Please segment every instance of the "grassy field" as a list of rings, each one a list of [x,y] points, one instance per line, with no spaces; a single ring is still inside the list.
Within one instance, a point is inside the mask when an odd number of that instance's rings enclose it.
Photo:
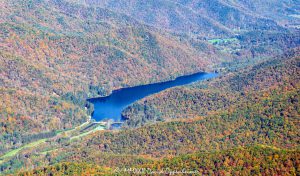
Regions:
[[[239,40],[235,38],[226,38],[224,39],[212,39],[207,41],[211,44],[219,44],[223,43],[236,42]]]
[[[70,140],[79,139],[77,138],[83,137],[89,134],[100,130],[104,130],[105,128],[105,126],[99,125],[99,126],[89,131],[76,136],[71,137]]]
[[[0,158],[0,164],[6,159],[14,156],[23,149],[28,148],[36,147],[37,146],[46,142],[47,139],[42,139],[37,141],[36,141],[25,145],[19,148],[12,150],[8,152],[2,156]]]
[[[15,156],[17,154],[22,150],[27,148],[31,148],[36,147],[44,143],[46,143],[46,141],[50,139],[46,138],[45,138],[27,144],[20,147],[16,149],[14,149],[6,153],[2,156],[0,156],[0,164],[7,160],[8,159]],[[105,129],[105,127],[101,126],[99,126],[96,128],[89,131],[76,136],[74,136],[72,137],[73,132],[78,131],[84,127],[84,126],[89,125],[90,122],[88,121],[79,126],[71,129],[59,131],[55,137],[62,135],[66,135],[71,138],[70,139],[70,140],[82,137],[87,135],[91,133],[96,131]]]

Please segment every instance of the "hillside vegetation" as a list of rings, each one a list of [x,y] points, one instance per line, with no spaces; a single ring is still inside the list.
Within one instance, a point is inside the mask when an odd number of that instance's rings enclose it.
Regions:
[[[202,38],[198,38],[188,33],[176,34],[156,28],[158,25],[148,26],[133,18],[141,15],[117,13],[112,9],[101,4],[90,6],[88,1],[84,3],[62,0],[51,1],[45,0],[38,0],[28,1],[18,0],[1,2],[3,9],[1,16],[1,25],[0,77],[1,88],[0,118],[1,134],[0,153],[7,151],[13,146],[18,147],[27,142],[21,138],[33,140],[39,139],[42,135],[35,135],[42,132],[54,133],[56,130],[72,128],[88,120],[93,109],[86,99],[92,97],[108,95],[111,91],[119,88],[144,84],[172,79],[178,76],[203,71],[211,71],[214,65],[218,65],[222,62],[240,61],[245,58],[252,59],[256,57],[267,57],[271,55],[281,53],[290,48],[297,46],[300,40],[299,34],[277,27],[265,29],[268,23],[257,28],[263,32],[253,32],[239,33],[236,40],[224,40],[232,43],[212,42]],[[206,26],[211,29],[218,28],[210,25],[197,25],[207,32]],[[170,1],[158,8],[172,7],[167,5]],[[210,41],[222,41],[222,39],[213,39]],[[176,3],[179,9],[186,9],[182,7]],[[225,36],[233,37],[231,33]],[[136,1],[132,6],[134,10]]]
[[[278,25],[274,20],[267,18],[263,15],[259,16],[254,13],[252,7],[246,6],[244,2],[240,1],[235,1],[235,3],[229,2],[222,0],[206,0],[200,1],[190,0],[186,1],[178,0],[170,0],[166,1],[162,0],[149,1],[145,0],[83,0],[82,3],[89,6],[93,6],[97,5],[117,12],[121,12],[127,15],[134,17],[138,20],[147,24],[160,28],[165,29],[179,33],[188,33],[203,37],[224,37],[246,31],[263,30],[272,30],[276,31],[283,30],[287,30],[282,26]],[[291,5],[296,4],[296,2],[290,1]],[[258,5],[266,6],[265,4],[261,3]],[[250,4],[252,1],[246,1]],[[274,9],[272,12],[277,13]]]
[[[201,83],[196,83],[192,85],[174,88],[141,100],[126,108],[123,112],[124,117],[128,118],[127,124],[130,126],[139,126],[148,120],[155,121],[158,116],[160,120],[174,118],[203,116],[215,111],[221,111],[229,109],[232,111],[247,109],[252,109],[256,111],[264,111],[264,113],[257,112],[257,115],[267,117],[272,116],[272,113],[278,112],[281,117],[287,109],[290,113],[291,104],[296,113],[298,110],[298,100],[292,101],[290,99],[298,98],[297,94],[299,90],[299,52],[296,50],[288,55],[284,55],[275,59],[270,60],[243,70],[220,76],[212,81]],[[251,108],[256,103],[261,103],[260,107]],[[272,103],[272,101],[277,101],[277,103]],[[287,56],[291,59],[286,59]]]
[[[64,1],[25,1],[20,0],[0,2],[3,9],[1,16],[1,23],[0,80],[1,88],[0,113],[1,117],[0,122],[0,154],[14,146],[18,147],[23,143],[22,138],[30,138],[31,134],[74,127],[88,120],[92,110],[86,100],[89,97],[103,96],[118,88],[131,86],[166,80],[177,76],[207,70],[209,66],[222,60],[214,51],[212,46],[204,42],[198,44],[207,49],[194,48],[188,40],[181,41],[179,38],[141,24],[124,15],[120,15],[105,9],[88,7]]]
[[[292,0],[273,0],[267,3],[257,0],[111,0],[6,0],[0,2],[1,9],[0,16],[0,174],[41,175],[132,175],[131,171],[121,170],[125,167],[141,168],[146,167],[156,170],[163,168],[180,169],[186,163],[186,169],[193,170],[208,175],[299,175],[300,111],[299,107],[300,83],[300,59],[299,2]],[[109,95],[113,90],[169,80],[197,72],[218,72],[219,76],[213,79],[168,89],[135,102],[121,112],[127,120],[119,130],[107,130],[102,123],[92,124],[93,105],[86,99]]]
[[[271,148],[266,146],[253,146],[255,147],[236,148],[219,152],[199,152],[195,154],[178,156],[178,157],[164,159],[156,161],[152,161],[146,164],[132,165],[131,168],[121,167],[112,169],[84,163],[62,163],[42,168],[36,169],[32,171],[21,172],[17,175],[23,176],[38,175],[92,175],[142,175],[158,173],[167,174],[185,175],[188,173],[193,173],[196,175],[224,175],[228,174],[233,175],[256,175],[260,174],[265,175],[298,175],[300,171],[299,168],[300,160],[299,151],[291,151]],[[163,168],[169,168],[164,170]]]
[[[299,50],[296,49],[287,54],[252,66],[251,68],[225,74],[213,80],[209,81],[171,89],[146,98],[130,106],[123,114],[128,116],[127,128],[119,131],[102,131],[93,133],[79,140],[71,141],[67,138],[51,140],[39,147],[22,151],[20,155],[13,157],[10,161],[15,167],[11,168],[5,167],[7,162],[3,163],[2,170],[16,169],[21,166],[32,165],[40,166],[68,161],[85,162],[92,162],[103,166],[115,168],[121,166],[127,167],[146,164],[153,160],[166,157],[174,157],[180,155],[192,154],[196,151],[208,151],[206,152],[229,150],[238,146],[248,146],[259,145],[291,151],[297,150],[299,143],[299,85],[300,65]],[[297,163],[288,166],[287,172],[293,172]],[[272,165],[267,172],[277,173]],[[55,149],[45,155],[44,151],[50,148]],[[246,174],[257,167],[251,165],[251,170],[245,170]],[[233,166],[228,172],[235,172],[237,168]],[[257,161],[258,165],[264,164],[265,160]],[[298,156],[291,155],[293,162]],[[247,159],[249,158],[242,155],[238,157]],[[253,172],[263,173],[257,169]],[[251,164],[256,163],[251,158]],[[283,161],[279,159],[278,164]],[[267,152],[262,149],[262,153]],[[203,172],[208,172],[204,168]]]

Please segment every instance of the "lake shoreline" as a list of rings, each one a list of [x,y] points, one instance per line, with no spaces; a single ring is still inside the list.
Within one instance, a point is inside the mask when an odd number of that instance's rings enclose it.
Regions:
[[[112,121],[112,123],[117,122],[123,122],[127,119],[122,118],[122,112],[126,107],[135,102],[143,98],[151,95],[165,90],[173,87],[186,85],[194,82],[201,81],[209,79],[216,77],[219,73],[213,73],[200,72],[189,75],[180,76],[172,80],[136,86],[118,89],[113,91],[110,95],[104,97],[100,97],[88,99],[86,100],[94,105],[94,110],[92,114],[92,119],[97,122],[102,121]]]
[[[97,99],[105,98],[110,96],[114,93],[120,91],[124,89],[134,88],[138,87],[151,85],[165,83],[169,82],[174,81],[179,78],[191,76],[199,74],[220,74],[217,72],[206,72],[200,71],[202,72],[198,72],[190,74],[180,76],[176,77],[173,79],[165,80],[157,82],[155,82],[147,84],[142,84],[134,86],[124,87],[116,89],[111,90],[108,95],[96,97],[90,98],[85,99],[90,102]]]

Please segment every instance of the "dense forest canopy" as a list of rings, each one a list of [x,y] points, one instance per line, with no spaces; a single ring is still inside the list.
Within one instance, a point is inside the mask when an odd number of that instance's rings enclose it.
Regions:
[[[300,175],[299,151],[300,121],[299,97],[300,61],[300,2],[293,0],[274,0],[265,2],[256,0],[125,0],[7,0],[0,2],[1,9],[0,20],[0,175],[133,175],[133,171],[125,168],[149,168],[153,171],[159,171],[166,167],[175,170],[185,169],[206,175]],[[168,89],[135,102],[124,109],[122,115],[127,119],[119,130],[111,130],[101,123],[95,125],[91,117],[95,106],[86,99],[109,95],[112,91],[117,89],[171,80],[179,76],[192,74],[198,72],[216,72],[220,75],[216,78]]]

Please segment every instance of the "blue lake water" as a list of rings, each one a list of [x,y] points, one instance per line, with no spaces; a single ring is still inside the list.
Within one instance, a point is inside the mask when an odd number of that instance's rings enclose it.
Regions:
[[[120,121],[124,120],[121,115],[122,110],[123,110],[128,106],[134,102],[145,97],[172,87],[184,85],[192,83],[198,81],[216,77],[218,75],[215,73],[197,73],[195,74],[179,77],[174,80],[163,82],[133,87],[128,88],[124,88],[117,90],[113,91],[112,94],[106,97],[101,97],[97,98],[89,99],[90,102],[94,104],[94,111],[92,115],[93,119],[99,121],[111,119],[114,121]]]

